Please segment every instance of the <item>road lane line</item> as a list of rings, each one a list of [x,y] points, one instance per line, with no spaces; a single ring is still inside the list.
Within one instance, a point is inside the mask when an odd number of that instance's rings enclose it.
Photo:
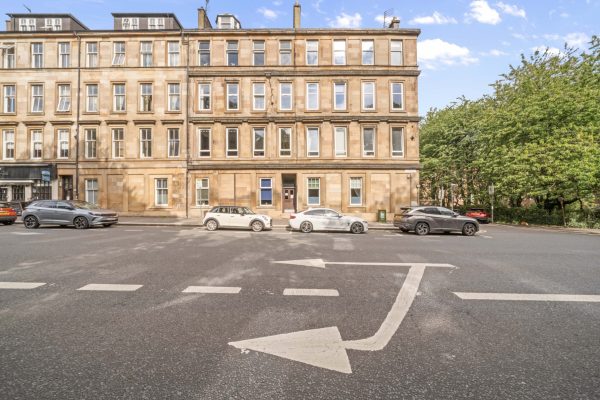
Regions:
[[[126,229],[123,231],[128,232],[142,232],[145,230],[137,229]]]
[[[286,288],[283,292],[283,296],[314,296],[335,297],[339,297],[339,292],[335,289],[312,289],[290,288]]]
[[[120,284],[89,284],[77,289],[79,291],[135,291],[144,285]]]
[[[22,236],[28,235],[26,236],[33,235],[42,235],[42,233],[32,232],[13,232],[10,234]]]
[[[208,286],[190,286],[185,289],[182,293],[197,293],[220,294],[237,294],[241,291],[241,287],[230,287]]]
[[[29,282],[0,282],[0,289],[33,289],[44,285],[47,283]]]
[[[546,301],[569,302],[600,302],[600,295],[580,295],[558,294],[530,294],[508,293],[478,293],[456,292],[452,292],[460,298],[466,300],[495,300],[518,301]]]

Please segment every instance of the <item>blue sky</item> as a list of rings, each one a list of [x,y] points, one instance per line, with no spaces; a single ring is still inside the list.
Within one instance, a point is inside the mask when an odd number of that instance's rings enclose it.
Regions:
[[[431,107],[443,107],[462,95],[474,99],[490,91],[489,86],[502,73],[507,72],[509,64],[518,65],[521,53],[529,54],[539,48],[549,47],[552,52],[560,52],[566,43],[576,47],[585,47],[591,36],[600,34],[600,0],[456,0],[452,1],[418,0],[409,1],[357,0],[302,0],[302,27],[380,27],[383,11],[394,8],[394,14],[401,18],[401,26],[422,28],[419,40],[419,62],[422,72],[420,79],[420,113],[424,114]],[[25,4],[35,12],[70,12],[92,29],[112,29],[111,12],[127,12],[146,11],[175,13],[186,28],[197,27],[196,9],[204,5],[204,1],[174,0],[163,1],[153,0],[23,0],[16,2],[0,0],[0,13],[16,13],[27,12],[21,3]],[[208,7],[211,20],[220,12],[236,13],[244,28],[291,27],[293,0],[211,0]]]

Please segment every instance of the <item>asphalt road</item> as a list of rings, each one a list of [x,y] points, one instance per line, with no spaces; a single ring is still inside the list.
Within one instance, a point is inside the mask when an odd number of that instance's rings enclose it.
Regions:
[[[264,232],[226,231],[208,232],[201,228],[115,226],[108,229],[43,228],[31,231],[20,226],[0,227],[0,399],[470,399],[600,399],[600,302],[594,302],[600,294],[600,236],[485,225],[477,236],[441,235],[422,237],[390,231],[371,231],[367,234]],[[309,259],[341,263],[310,266],[272,263],[278,261]],[[551,297],[551,302],[524,296],[507,301],[513,295],[572,295]],[[507,298],[473,300],[460,293],[486,297],[500,293]],[[105,290],[79,290],[91,284],[138,285],[97,287]],[[6,288],[24,283],[40,283],[38,287],[27,289]],[[209,290],[227,293],[183,293]],[[281,336],[248,342],[244,341],[277,335]]]

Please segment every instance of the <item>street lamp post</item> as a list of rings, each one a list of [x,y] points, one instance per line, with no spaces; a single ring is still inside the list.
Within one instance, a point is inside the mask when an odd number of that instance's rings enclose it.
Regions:
[[[420,204],[420,191],[421,185],[419,184],[416,185],[417,193],[417,206],[421,205]]]

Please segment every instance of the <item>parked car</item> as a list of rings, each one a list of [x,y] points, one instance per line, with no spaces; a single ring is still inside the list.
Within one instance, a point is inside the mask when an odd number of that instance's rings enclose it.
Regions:
[[[93,204],[84,201],[72,200],[39,200],[31,203],[24,211],[22,215],[24,226],[29,229],[33,229],[46,224],[66,226],[73,225],[78,229],[85,229],[94,226],[100,226],[109,227],[118,222],[118,214],[114,211],[101,208]]]
[[[349,216],[343,215],[331,209],[323,208],[314,208],[290,215],[289,226],[292,230],[298,230],[302,232],[307,233],[314,231],[348,231],[356,234],[363,233],[368,231],[368,222],[362,218],[354,216]]]
[[[489,223],[491,216],[484,208],[471,208],[464,214],[468,217],[475,218],[478,222],[483,223]]]
[[[266,215],[256,214],[250,209],[246,207],[234,206],[216,206],[207,213],[203,219],[203,223],[209,231],[214,231],[220,228],[249,228],[256,232],[262,231],[264,229],[271,229],[272,225],[272,218]]]
[[[9,203],[5,202],[0,202],[0,223],[1,223],[5,225],[13,225],[17,218],[17,212],[11,207]]]
[[[23,211],[31,202],[32,201],[12,201],[8,204],[16,211],[17,215],[17,216],[21,216]]]
[[[425,206],[412,208],[411,210],[395,215],[394,220],[394,225],[404,232],[414,231],[418,235],[426,235],[431,232],[448,232],[457,231],[467,236],[473,236],[479,229],[479,224],[476,219],[464,216],[443,207]]]

